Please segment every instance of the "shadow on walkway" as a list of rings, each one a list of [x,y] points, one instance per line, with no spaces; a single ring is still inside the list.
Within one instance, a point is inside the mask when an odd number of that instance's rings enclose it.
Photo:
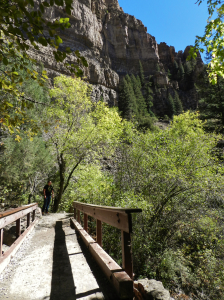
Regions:
[[[71,267],[65,239],[65,234],[62,227],[62,221],[57,221],[55,228],[55,237],[53,255],[53,265],[52,274],[51,291],[50,300],[61,300],[65,299],[68,300],[72,300],[76,299],[75,290],[75,286]]]
[[[81,252],[76,253],[72,254],[68,254],[66,243],[66,236],[62,227],[63,221],[57,221],[55,228],[55,237],[53,255],[53,265],[52,274],[51,291],[50,300],[78,300],[84,297],[90,297],[92,300],[97,299],[96,293],[103,293],[105,300],[120,300],[110,283],[107,279],[103,273],[100,268],[92,257],[90,253],[80,237],[78,235],[78,240],[80,247]],[[81,293],[76,293],[75,283],[74,283],[71,265],[70,263],[69,256],[74,255],[79,255],[83,254],[98,284],[99,288],[93,289],[90,288],[88,291]]]
[[[99,292],[102,292],[105,300],[119,300],[119,298],[115,290],[110,283],[99,266],[94,259],[79,235],[78,236],[78,241],[82,252],[96,280],[99,287]],[[76,295],[76,299],[78,299],[88,295],[82,295],[81,293]],[[98,292],[96,289],[95,293]],[[90,294],[91,290],[90,292],[89,290],[89,296]]]

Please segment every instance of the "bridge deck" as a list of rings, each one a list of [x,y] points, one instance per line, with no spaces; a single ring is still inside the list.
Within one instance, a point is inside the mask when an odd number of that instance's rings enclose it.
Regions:
[[[78,241],[75,231],[70,228],[69,216],[65,214],[52,214],[43,217],[30,235],[25,241],[9,264],[0,276],[0,299],[17,300],[71,300],[78,299],[82,300],[99,299],[118,300],[115,292],[99,268],[89,254],[80,240]]]

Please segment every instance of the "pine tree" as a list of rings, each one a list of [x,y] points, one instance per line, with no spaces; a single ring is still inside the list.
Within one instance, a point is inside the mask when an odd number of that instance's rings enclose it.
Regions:
[[[168,107],[167,116],[168,114],[169,118],[173,118],[173,117],[175,114],[176,113],[175,108],[174,101],[171,95],[169,93],[168,98]]]
[[[139,86],[139,83],[136,77],[132,74],[131,77],[132,84],[134,92],[136,99],[137,106],[138,110],[138,113],[139,117],[147,114],[147,106],[144,98],[142,94],[141,90]]]
[[[184,78],[184,72],[185,74],[184,69],[182,63],[180,62],[178,71],[177,75],[179,80],[183,80]]]
[[[207,121],[204,126],[205,126],[206,130],[210,131],[214,131],[224,133],[224,79],[218,76],[217,79],[217,84],[214,85],[209,82],[208,74],[207,74],[206,69],[203,73],[200,83],[198,84],[200,89],[199,92],[199,98],[200,96],[199,104],[200,118]]]
[[[145,80],[144,71],[140,60],[139,63],[140,75],[141,85],[144,86],[145,82]]]
[[[138,86],[141,90],[142,86],[142,85],[140,77],[137,75],[136,79],[138,84]]]
[[[148,113],[152,116],[154,116],[154,114],[151,110],[151,108],[153,105],[153,92],[149,86],[147,86],[146,94],[146,98],[145,103],[146,101],[147,109]]]
[[[137,106],[136,104],[136,100],[133,89],[132,84],[132,83],[129,76],[126,76],[123,80],[122,89],[121,87],[119,102],[119,109],[122,113],[122,116],[127,119],[130,120],[134,115],[138,114]]]
[[[177,92],[178,91],[175,91],[175,95],[173,100],[175,108],[175,114],[178,115],[182,113],[183,112],[183,108],[182,103]]]

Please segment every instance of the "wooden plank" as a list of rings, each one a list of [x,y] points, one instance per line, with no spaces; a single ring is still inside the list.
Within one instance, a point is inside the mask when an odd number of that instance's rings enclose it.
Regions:
[[[27,215],[27,213],[32,212],[33,210],[37,208],[37,204],[36,206],[32,206],[27,208],[14,213],[0,218],[0,228],[2,228],[11,223],[16,221],[18,219],[23,217]]]
[[[76,220],[71,218],[70,220],[73,224],[76,230],[79,232],[81,237],[86,245],[88,247],[90,243],[95,243],[95,241],[82,227]]]
[[[131,208],[112,207],[108,206],[104,206],[88,204],[76,201],[73,202],[73,207],[76,207],[76,205],[85,205],[85,206],[97,209],[101,209],[110,211],[126,213],[137,213],[142,212],[142,209],[136,208],[135,209]]]
[[[99,209],[98,209],[80,204],[75,204],[75,206],[74,207],[80,211],[81,211],[86,214],[104,222],[119,229],[127,232],[131,232],[131,225],[129,222],[129,218],[128,214],[124,213],[117,212]]]
[[[113,285],[118,294],[120,300],[121,299],[133,299],[133,281],[128,275],[100,246],[96,243],[89,245],[89,250],[92,255],[108,279]]]
[[[84,214],[84,229],[87,233],[88,229],[87,231],[88,225],[88,215],[86,214]]]
[[[18,238],[21,234],[21,220],[20,217],[17,221],[16,219],[16,238]]]
[[[2,256],[3,246],[3,229],[0,229],[0,258]]]
[[[32,231],[35,225],[37,224],[38,220],[37,218],[20,236],[11,246],[0,258],[0,275],[2,271],[3,271],[10,261],[11,257],[14,256],[18,249],[25,239]]]
[[[74,208],[74,219],[76,219],[76,208]]]
[[[35,206],[38,207],[38,204],[36,203],[35,203],[28,205],[24,205],[24,206],[12,209],[10,209],[4,212],[5,213],[0,213],[0,218],[2,218],[10,215],[23,210],[27,209],[27,208]]]
[[[96,240],[98,244],[102,247],[102,222],[99,220],[97,220],[96,223],[96,233],[97,235]]]
[[[96,243],[94,239],[83,229],[81,230],[79,230],[80,235],[87,247],[88,248],[90,244],[95,243]]]
[[[133,278],[133,263],[132,258],[131,241],[131,237],[130,233],[128,233],[123,231],[121,232],[122,250],[122,266],[125,271],[129,276],[132,280]]]
[[[79,232],[81,237],[88,248],[90,252],[96,261],[103,271],[106,276],[113,285],[118,293],[119,299],[126,300],[133,300],[133,281],[121,267],[105,252],[89,235],[76,220],[71,219],[71,221]]]
[[[113,285],[118,292],[119,298],[124,300],[133,300],[134,295],[133,294],[133,282],[130,277],[129,277],[125,271],[121,272],[117,272],[113,273],[111,277],[111,281]]]
[[[27,216],[27,229],[30,225],[30,221],[31,217],[30,219],[30,213],[28,213]]]

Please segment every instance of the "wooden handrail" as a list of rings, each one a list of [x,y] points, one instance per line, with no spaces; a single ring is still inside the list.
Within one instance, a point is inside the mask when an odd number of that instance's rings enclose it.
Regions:
[[[75,201],[73,202],[74,212],[74,220],[76,217],[78,222],[74,221],[75,228],[79,231],[81,236],[88,247],[89,247],[90,251],[109,279],[114,278],[114,283],[115,287],[120,294],[121,285],[120,282],[126,282],[127,287],[126,291],[130,290],[130,282],[133,278],[133,268],[132,255],[131,244],[132,222],[132,218],[131,213],[137,213],[142,212],[142,209],[136,208],[138,209],[103,206],[88,204],[83,203]],[[121,230],[122,254],[122,269],[107,255],[101,247],[102,245],[102,222],[106,223]],[[94,245],[95,241],[87,234],[88,222],[88,216],[93,216],[96,220],[96,232],[97,234],[96,241],[99,245]],[[84,231],[80,224],[80,212],[84,213]],[[124,270],[126,275],[122,274]],[[118,276],[115,278],[114,276]],[[129,295],[130,298],[130,292]]]
[[[2,213],[0,213],[0,219],[4,217],[15,213],[16,212],[23,210],[24,210],[30,207],[35,206],[38,204],[36,203],[32,203],[34,204],[26,205],[25,205],[21,207],[9,209],[6,211]]]
[[[3,240],[3,228],[7,225],[11,223],[16,221],[16,237],[19,238],[21,234],[21,218],[27,216],[27,228],[31,227],[30,226],[31,220],[31,215],[30,215],[32,212],[32,222],[34,222],[35,218],[35,211],[38,206],[37,202],[32,204],[12,209],[10,209],[0,214],[0,263],[2,262],[1,256],[2,258],[4,256],[2,252]],[[10,247],[10,248],[15,246],[15,245]]]

